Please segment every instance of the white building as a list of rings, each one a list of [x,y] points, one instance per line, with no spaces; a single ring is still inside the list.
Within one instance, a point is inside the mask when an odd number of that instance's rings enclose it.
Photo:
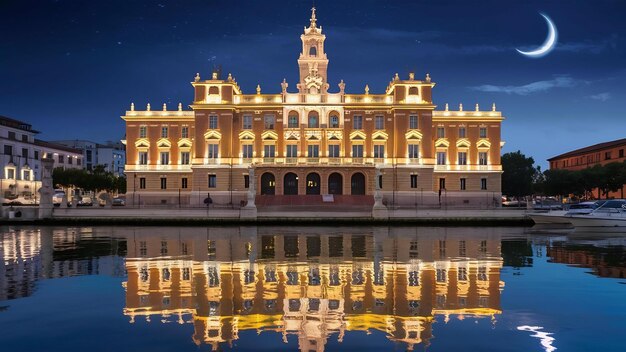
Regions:
[[[60,140],[53,142],[80,150],[82,152],[85,163],[85,168],[89,170],[93,169],[96,165],[100,165],[104,166],[106,171],[112,172],[116,176],[124,176],[124,168],[126,160],[124,147],[121,143],[107,142],[102,144],[86,140]]]
[[[54,167],[71,168],[83,168],[83,156],[78,150],[64,146],[36,139],[34,138],[40,131],[33,130],[31,125],[25,122],[5,117],[0,115],[0,139],[2,146],[0,157],[2,164],[0,183],[2,203],[12,201],[27,204],[36,202],[38,195],[36,191],[40,186],[42,168],[41,159],[45,157],[50,157],[54,159]]]

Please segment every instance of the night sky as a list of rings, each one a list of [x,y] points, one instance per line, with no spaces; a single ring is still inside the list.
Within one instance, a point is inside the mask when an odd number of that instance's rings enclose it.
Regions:
[[[461,102],[468,111],[477,103],[487,110],[494,101],[506,117],[503,127],[504,152],[520,150],[545,167],[547,158],[578,147],[626,137],[626,46],[626,1],[372,1],[316,1],[318,21],[327,37],[325,48],[330,61],[328,77],[332,92],[338,91],[337,84],[343,78],[348,93],[362,93],[368,83],[372,94],[382,93],[396,71],[404,79],[414,70],[418,79],[429,73],[437,84],[432,95],[440,110],[447,101],[455,110]],[[188,106],[193,98],[191,83],[196,72],[206,79],[218,64],[224,73],[232,72],[246,94],[252,94],[260,83],[264,93],[279,93],[281,79],[286,78],[293,93],[298,78],[297,59],[301,48],[300,35],[309,21],[312,1],[154,1],[110,0],[58,1],[0,0],[0,114],[29,122],[46,139],[120,140],[124,134],[122,115],[132,102],[142,111],[148,102],[157,110],[165,101],[172,110],[180,102]],[[532,50],[543,43],[547,35],[547,26],[539,11],[553,19],[559,34],[557,48],[544,58],[532,59],[518,54],[515,49]]]

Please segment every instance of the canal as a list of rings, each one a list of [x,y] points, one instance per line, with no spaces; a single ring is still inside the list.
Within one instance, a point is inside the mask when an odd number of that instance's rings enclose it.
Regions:
[[[623,335],[626,324],[626,234],[583,234],[525,228],[478,227],[250,227],[1,227],[0,264],[0,345],[3,351],[421,351],[625,351],[626,345]]]

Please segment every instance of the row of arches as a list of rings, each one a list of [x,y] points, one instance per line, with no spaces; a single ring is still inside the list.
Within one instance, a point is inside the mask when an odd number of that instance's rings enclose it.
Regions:
[[[339,195],[343,194],[343,176],[337,172],[329,174],[327,188],[325,194]],[[321,178],[319,174],[315,172],[307,173],[306,180],[306,195],[319,195],[322,193],[321,184]],[[294,173],[290,172],[284,175],[283,182],[283,195],[298,195],[299,177]],[[276,195],[276,188],[275,175],[270,172],[266,172],[261,175],[261,195]],[[351,175],[351,195],[365,195],[366,187],[365,174],[358,172]]]
[[[308,112],[306,120],[307,126],[309,128],[319,128],[321,124],[319,112],[313,110]],[[328,128],[339,128],[340,124],[339,113],[333,109],[328,115],[328,120],[324,121],[327,125]],[[288,128],[295,128],[299,127],[301,122],[300,118],[300,114],[295,110],[291,110],[288,114]]]

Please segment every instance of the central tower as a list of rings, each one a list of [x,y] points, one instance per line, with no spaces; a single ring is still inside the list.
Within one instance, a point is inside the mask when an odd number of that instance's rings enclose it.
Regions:
[[[326,94],[328,89],[327,74],[328,60],[324,48],[325,35],[322,32],[322,26],[318,27],[316,21],[316,10],[313,6],[310,21],[310,26],[304,28],[304,34],[301,35],[302,45],[302,51],[299,57],[298,61],[300,76],[300,80],[297,87],[301,94]]]

